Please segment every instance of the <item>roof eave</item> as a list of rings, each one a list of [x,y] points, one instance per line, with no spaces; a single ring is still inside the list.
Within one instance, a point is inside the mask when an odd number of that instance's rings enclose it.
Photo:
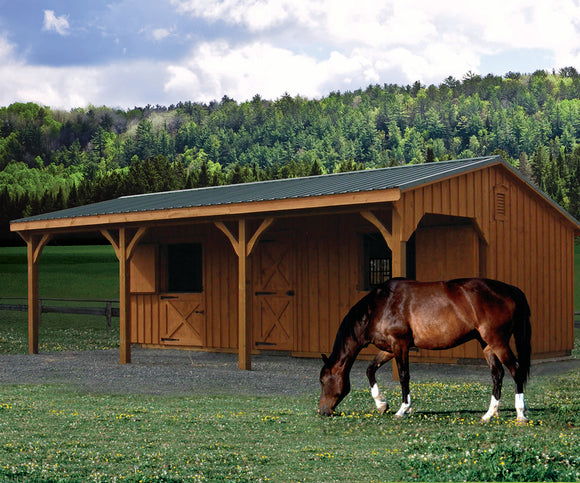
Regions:
[[[286,213],[329,208],[341,208],[398,201],[401,197],[401,191],[396,187],[382,190],[364,191],[337,194],[284,199],[246,202],[205,206],[106,214],[27,221],[12,221],[9,229],[14,232],[75,231],[85,229],[93,229],[97,230],[101,227],[115,225],[152,223],[185,220],[231,217],[265,214],[271,215],[280,212]]]

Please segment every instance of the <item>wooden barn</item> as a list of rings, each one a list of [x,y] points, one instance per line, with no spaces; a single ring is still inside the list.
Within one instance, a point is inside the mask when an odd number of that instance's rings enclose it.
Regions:
[[[252,352],[279,351],[298,357],[315,357],[330,352],[338,326],[349,308],[373,287],[396,275],[425,281],[477,276],[498,279],[518,286],[526,292],[532,309],[534,358],[545,358],[570,354],[574,341],[573,259],[574,237],[580,235],[580,223],[529,183],[498,156],[300,178],[132,196],[13,221],[10,230],[18,232],[28,245],[29,303],[29,352],[38,352],[38,262],[45,244],[62,233],[100,231],[113,246],[119,260],[120,292],[120,363],[130,362],[131,343],[154,348],[165,347],[238,352],[240,369],[250,369]],[[474,341],[451,350],[412,352],[414,361],[453,362],[483,357],[478,344]]]

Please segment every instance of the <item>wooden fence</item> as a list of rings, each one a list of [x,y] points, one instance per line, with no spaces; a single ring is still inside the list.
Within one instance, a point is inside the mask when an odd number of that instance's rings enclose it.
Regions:
[[[108,327],[111,327],[112,317],[119,317],[119,308],[112,305],[120,303],[118,299],[81,299],[59,298],[43,298],[39,300],[40,309],[39,313],[57,313],[66,314],[89,315],[102,316],[106,317]],[[28,311],[28,305],[15,303],[0,303],[0,310]],[[44,305],[44,302],[92,303],[97,304],[105,304],[97,307],[79,306],[49,305]],[[11,301],[28,300],[24,297],[16,297],[14,298],[4,298],[1,300],[9,300]]]
[[[107,326],[111,328],[112,317],[119,317],[119,308],[112,305],[120,303],[118,299],[81,299],[59,298],[44,298],[39,300],[41,309],[39,313],[55,313],[70,314],[87,315],[104,316],[107,320]],[[102,307],[57,306],[49,305],[43,305],[43,301],[56,302],[85,302],[106,304]],[[0,310],[28,311],[28,304],[10,304],[0,303]],[[574,312],[575,327],[580,328],[580,312]],[[24,297],[7,297],[0,300],[28,300]]]

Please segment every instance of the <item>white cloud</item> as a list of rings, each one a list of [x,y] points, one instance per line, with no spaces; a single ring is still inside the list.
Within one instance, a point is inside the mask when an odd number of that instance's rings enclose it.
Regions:
[[[68,34],[70,26],[66,15],[62,15],[58,18],[53,10],[44,10],[44,22],[43,29],[49,31],[55,31],[59,34],[63,36]]]
[[[160,41],[170,36],[171,35],[171,31],[163,28],[153,29],[152,34],[153,38],[157,41]]]
[[[189,58],[176,65],[168,65],[167,70],[168,78],[164,86],[165,92],[181,99],[192,99],[207,102],[227,95],[241,101],[251,99],[256,93],[266,98],[275,99],[286,93],[311,97],[321,97],[333,90],[353,90],[370,84],[396,82],[413,82],[420,79],[424,82],[439,83],[450,74],[459,77],[471,70],[477,70],[478,64],[473,59],[473,52],[467,48],[452,50],[446,42],[433,43],[421,55],[404,46],[378,51],[368,46],[352,49],[349,53],[333,49],[324,60],[262,42],[257,42],[236,46],[223,41],[204,43],[194,50]],[[450,39],[458,42],[462,39]]]
[[[286,92],[294,94],[317,95],[320,76],[313,73],[317,68],[316,62],[308,56],[296,54],[289,50],[258,42],[238,47],[231,47],[226,41],[201,44],[189,59],[181,65],[172,65],[167,68],[169,79],[165,85],[165,91],[177,97],[205,101],[219,99],[225,95],[241,100],[249,99],[257,93],[266,98],[274,98]]]
[[[433,78],[432,68],[440,65],[449,66],[451,58],[458,61],[457,67],[450,69],[454,72],[467,66],[471,69],[480,65],[479,57],[508,50],[524,48],[552,50],[559,63],[568,63],[579,58],[577,43],[579,31],[580,6],[576,0],[555,0],[551,2],[539,2],[532,0],[445,1],[436,3],[431,0],[347,0],[217,0],[213,2],[202,0],[170,0],[179,11],[210,22],[220,21],[239,26],[254,34],[260,33],[260,41],[281,49],[293,44],[293,50],[314,51],[317,47],[323,51],[337,50],[350,58],[356,49],[364,49],[369,63],[384,62],[384,57],[399,58],[399,71],[413,73],[422,79]],[[399,56],[400,48],[408,51],[413,68],[406,65],[406,59]],[[424,69],[419,69],[419,58],[423,59]]]
[[[98,80],[100,76],[97,71],[83,68],[59,68],[27,66],[19,63],[15,63],[0,67],[0,105],[7,105],[13,102],[35,102],[45,105],[63,108],[68,108],[84,106],[91,102],[90,95],[98,91]]]
[[[8,62],[13,56],[14,47],[4,36],[0,34],[0,64]]]
[[[580,64],[579,26],[580,6],[577,0],[554,0],[548,3],[529,0],[446,1],[416,0],[246,0],[170,0],[175,10],[162,19],[136,19],[137,31],[160,43],[170,37],[178,45],[192,44],[181,59],[169,61],[140,60],[126,61],[121,59],[108,65],[85,67],[33,67],[16,59],[17,46],[0,35],[0,105],[20,100],[32,100],[59,107],[84,106],[89,103],[125,107],[158,103],[167,105],[181,100],[208,101],[228,95],[240,101],[250,99],[256,94],[273,99],[285,94],[321,97],[333,90],[352,90],[376,83],[440,83],[449,75],[460,78],[469,71],[487,74],[486,61],[502,74],[511,70],[510,55],[526,51],[531,71],[541,68],[561,67]],[[71,30],[68,17],[47,9],[44,14],[44,29],[66,36]],[[534,57],[539,51],[543,65],[534,65]],[[151,25],[171,25],[171,28],[152,28]],[[529,65],[521,56],[519,65]],[[181,17],[172,17],[176,10]]]
[[[291,0],[253,0],[249,1],[239,0],[217,0],[210,2],[203,0],[170,0],[176,6],[179,12],[189,14],[212,21],[221,20],[229,23],[244,25],[252,31],[267,29],[278,24],[291,16],[299,3]]]
[[[32,66],[11,60],[6,63],[0,63],[0,106],[6,106],[15,102],[35,102],[39,104],[65,110],[91,105],[127,108],[152,104],[161,104],[168,105],[182,99],[171,100],[163,95],[163,85],[166,79],[165,66],[136,61],[124,63],[119,63],[98,67],[77,66],[58,67]]]

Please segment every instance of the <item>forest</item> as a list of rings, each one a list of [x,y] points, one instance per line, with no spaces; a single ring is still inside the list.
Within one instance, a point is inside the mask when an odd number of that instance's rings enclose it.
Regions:
[[[554,71],[539,70],[531,74],[510,72],[502,76],[467,74],[460,80],[448,76],[440,85],[374,85],[350,92],[332,92],[318,100],[286,95],[271,101],[255,95],[252,100],[240,103],[228,97],[208,103],[186,101],[170,106],[144,106],[128,110],[91,106],[63,111],[32,103],[15,103],[0,109],[0,244],[16,243],[19,239],[9,232],[9,221],[32,215],[133,194],[310,175],[499,154],[576,218],[580,218],[580,74],[573,66]]]

